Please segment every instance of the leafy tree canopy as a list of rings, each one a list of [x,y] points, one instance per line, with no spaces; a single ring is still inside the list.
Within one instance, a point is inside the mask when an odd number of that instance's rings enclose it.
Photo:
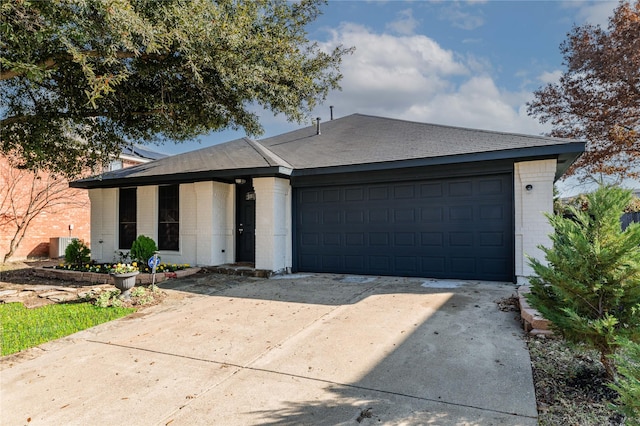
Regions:
[[[566,68],[558,83],[549,84],[535,92],[535,100],[528,105],[529,114],[538,117],[542,123],[549,122],[553,125],[552,136],[582,139],[587,141],[587,151],[573,166],[569,173],[580,170],[587,175],[607,174],[617,177],[637,177],[640,167],[640,0],[634,2],[622,1],[609,19],[608,31],[599,26],[587,25],[574,27],[560,47]]]
[[[22,168],[46,169],[73,177],[84,168],[102,165],[126,144],[188,140],[211,131],[243,128],[250,136],[262,133],[258,116],[249,109],[254,104],[299,122],[338,85],[340,59],[352,49],[340,47],[328,53],[309,41],[304,28],[320,14],[321,0],[304,0],[293,2],[277,0],[1,0],[0,7],[0,152],[17,154]]]

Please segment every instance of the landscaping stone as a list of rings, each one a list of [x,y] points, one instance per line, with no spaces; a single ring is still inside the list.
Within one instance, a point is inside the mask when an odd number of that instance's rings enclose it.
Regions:
[[[84,298],[91,292],[99,292],[115,289],[112,276],[106,274],[60,270],[48,268],[33,268],[33,275],[50,280],[58,280],[67,281],[62,285],[33,285],[27,284],[17,285],[14,289],[10,283],[5,286],[0,287],[0,303],[21,303],[30,308],[36,307],[52,303],[66,302]],[[136,285],[151,285],[153,278],[152,274],[139,274],[136,281]],[[189,268],[170,275],[184,277],[195,274],[201,270],[200,268]],[[160,283],[169,279],[166,273],[156,273],[155,283]]]
[[[34,275],[40,277],[50,279],[57,279],[84,283],[80,285],[106,284],[112,284],[112,279],[110,275],[90,272],[81,272],[65,270],[61,270],[48,268],[34,268]],[[157,273],[155,283],[162,282],[169,278],[180,278],[195,274],[200,271],[200,268],[190,268],[172,273]],[[152,283],[152,274],[141,274],[136,277],[136,284],[141,284],[146,285]]]
[[[529,305],[526,299],[525,295],[530,292],[530,287],[525,285],[518,287],[518,295],[524,330],[530,334],[535,335],[552,335],[553,333],[550,329],[551,322],[543,317],[540,313]]]

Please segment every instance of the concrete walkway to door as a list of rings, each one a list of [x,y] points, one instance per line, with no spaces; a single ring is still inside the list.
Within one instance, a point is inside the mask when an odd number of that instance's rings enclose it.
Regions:
[[[537,416],[529,356],[515,313],[500,311],[495,302],[516,292],[513,284],[466,281],[443,281],[409,278],[300,274],[269,279],[213,275],[200,275],[162,283],[169,296],[161,305],[42,346],[39,356],[17,361],[5,357],[0,375],[0,423],[4,425],[74,424],[83,425],[205,425],[302,424],[323,425],[424,424],[447,425],[537,425]]]

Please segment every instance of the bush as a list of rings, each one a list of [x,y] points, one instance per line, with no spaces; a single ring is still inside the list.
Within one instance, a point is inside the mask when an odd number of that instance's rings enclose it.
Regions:
[[[612,357],[618,345],[617,337],[637,340],[640,336],[640,224],[632,224],[623,233],[619,219],[631,200],[631,192],[616,187],[600,187],[597,191],[587,196],[587,208],[583,210],[573,207],[569,208],[570,218],[548,215],[549,220],[555,231],[551,236],[553,248],[540,247],[548,263],[544,264],[534,258],[529,261],[537,276],[531,278],[531,292],[527,298],[530,304],[552,323],[553,327],[569,342],[583,344],[600,352],[600,358],[611,380],[615,375],[615,361]]]
[[[141,265],[146,265],[149,258],[151,258],[158,249],[156,244],[152,238],[141,235],[136,238],[136,239],[133,243],[130,251],[130,255],[131,259],[137,261]]]
[[[82,240],[78,239],[73,239],[70,244],[66,247],[64,256],[66,264],[79,265],[83,265],[89,263],[90,259],[90,250]]]
[[[614,407],[619,411],[627,416],[625,424],[633,426],[640,426],[640,344],[632,342],[628,340],[620,340],[621,350],[619,354],[614,355],[614,359],[620,376],[615,384],[610,384],[610,388],[618,392],[619,396],[617,400],[618,406]]]

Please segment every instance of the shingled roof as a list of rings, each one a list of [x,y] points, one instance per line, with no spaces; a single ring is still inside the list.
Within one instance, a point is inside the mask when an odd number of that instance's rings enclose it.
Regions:
[[[572,140],[461,128],[356,114],[321,123],[319,135],[315,125],[257,141],[245,138],[164,158],[144,164],[73,182],[71,186],[86,188],[202,181],[213,180],[231,181],[237,176],[289,176],[369,170],[381,170],[408,167],[465,163],[481,161],[512,159],[520,161],[537,158],[558,158],[557,178],[584,150],[584,143]]]

